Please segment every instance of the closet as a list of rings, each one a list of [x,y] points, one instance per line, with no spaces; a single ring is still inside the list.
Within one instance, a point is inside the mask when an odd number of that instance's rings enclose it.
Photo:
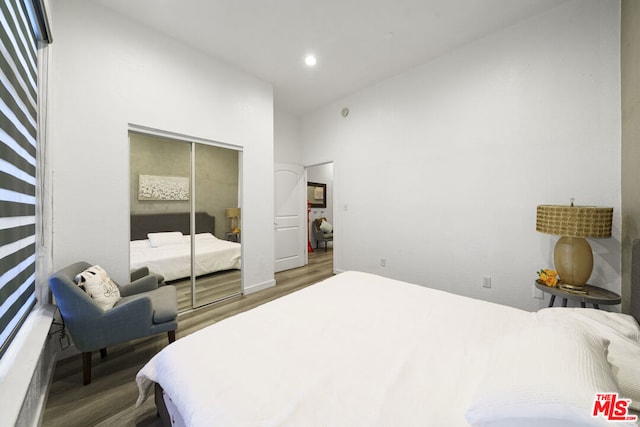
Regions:
[[[130,265],[132,269],[147,266],[177,288],[179,311],[186,311],[242,294],[241,253],[242,255],[241,175],[242,149],[230,145],[158,131],[130,128],[129,134],[130,150],[130,214],[131,218]]]

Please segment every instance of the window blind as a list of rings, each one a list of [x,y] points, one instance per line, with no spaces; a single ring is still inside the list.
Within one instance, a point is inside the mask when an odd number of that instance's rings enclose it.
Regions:
[[[10,342],[35,303],[36,241],[36,198],[37,106],[37,52],[38,42],[35,38],[27,11],[21,0],[4,0],[0,6],[0,104],[0,357],[4,354]]]

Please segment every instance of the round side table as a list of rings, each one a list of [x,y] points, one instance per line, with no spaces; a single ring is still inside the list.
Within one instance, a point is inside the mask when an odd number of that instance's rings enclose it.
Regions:
[[[572,290],[563,288],[559,285],[555,287],[549,287],[536,280],[535,283],[536,288],[551,295],[550,301],[548,307],[553,307],[556,297],[562,297],[562,307],[566,307],[568,300],[580,301],[581,307],[585,308],[587,303],[592,304],[594,308],[599,309],[599,305],[614,305],[622,303],[620,295],[608,290],[598,287],[586,284],[582,290]]]

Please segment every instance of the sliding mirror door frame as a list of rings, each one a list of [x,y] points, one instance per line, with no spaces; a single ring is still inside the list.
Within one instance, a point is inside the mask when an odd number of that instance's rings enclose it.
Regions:
[[[242,208],[242,147],[196,137],[130,124],[128,129],[130,152],[132,148],[131,134],[137,134],[142,136],[189,144],[188,205],[189,222],[185,234],[189,234],[190,250],[190,280],[191,302],[189,307],[179,307],[179,311],[186,311],[204,306],[230,298],[244,293],[244,276],[240,264],[244,250],[242,245],[235,245],[240,247],[239,259],[233,264],[227,260],[229,270],[219,274],[223,275],[229,273],[227,281],[233,281],[237,275],[231,274],[235,269],[239,269],[239,289],[228,295],[224,295],[217,299],[213,300],[202,301],[197,294],[198,277],[196,267],[195,257],[197,246],[202,245],[216,244],[214,240],[220,245],[229,244],[228,240],[234,240],[240,243],[240,233],[234,234],[227,231],[229,208]],[[202,188],[213,188],[213,186],[198,182],[203,176],[208,176],[209,171],[197,157],[197,153],[208,153],[212,156],[216,154],[226,155],[226,162],[233,162],[237,158],[237,165],[230,165],[229,170],[233,173],[237,172],[236,180],[237,186],[235,205],[232,198],[227,197],[222,203],[226,206],[215,206],[211,221],[215,221],[215,230],[202,230],[203,217],[201,212],[196,219],[197,208],[211,210],[211,206],[204,206],[200,201],[207,205],[215,202],[207,201],[206,197],[202,197]],[[134,179],[133,162],[130,158],[130,180]],[[215,234],[216,239],[212,239],[201,233],[208,233]],[[237,220],[237,228],[241,231],[241,216]],[[132,192],[129,199],[133,205],[134,200]],[[132,205],[129,210],[130,215],[134,214]],[[230,248],[234,253],[238,253],[237,248]],[[236,153],[236,156],[224,150],[230,150]],[[209,299],[218,293],[210,293]],[[204,224],[208,223],[208,219],[204,217]],[[235,183],[231,182],[230,186],[232,190]],[[132,257],[129,253],[130,266]],[[133,182],[130,187],[133,192]]]
[[[214,238],[197,230],[198,220],[192,221],[192,236],[197,236],[192,241],[192,253],[196,261],[192,275],[195,279],[195,291],[193,295],[193,306],[198,307],[230,298],[242,294],[241,275],[241,225],[237,222],[241,219],[239,201],[239,165],[240,157],[238,151],[215,145],[193,142],[192,147],[192,181],[193,185],[191,210],[192,214],[206,212],[215,217]],[[218,255],[214,257],[202,255],[211,253],[214,249]],[[218,272],[210,274],[203,274],[202,270]],[[196,264],[201,271],[195,271]],[[238,216],[230,218],[232,214]]]

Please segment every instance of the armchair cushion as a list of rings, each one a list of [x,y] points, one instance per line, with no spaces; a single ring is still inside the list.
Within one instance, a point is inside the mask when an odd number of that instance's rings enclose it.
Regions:
[[[158,286],[164,286],[164,275],[150,271],[148,267],[144,266],[130,270],[130,278],[131,282],[135,281],[146,276],[152,275],[156,277]]]
[[[128,284],[124,285],[119,285],[120,293],[122,297],[128,296],[145,292],[151,291],[158,288],[158,281],[156,275],[147,275],[135,280]]]
[[[174,320],[177,316],[177,294],[174,286],[163,286],[151,292],[146,292],[129,295],[118,302],[114,308],[128,304],[137,299],[149,299],[151,303],[152,312],[152,321],[154,324],[158,324]]]
[[[110,278],[104,269],[97,264],[86,269],[75,276],[75,281],[95,302],[99,306],[104,310],[112,308],[121,298],[120,291],[118,287]]]
[[[132,282],[141,278],[145,276],[148,276],[150,272],[149,271],[148,267],[144,266],[145,267],[141,267],[135,268],[130,270],[130,278],[131,282]]]

